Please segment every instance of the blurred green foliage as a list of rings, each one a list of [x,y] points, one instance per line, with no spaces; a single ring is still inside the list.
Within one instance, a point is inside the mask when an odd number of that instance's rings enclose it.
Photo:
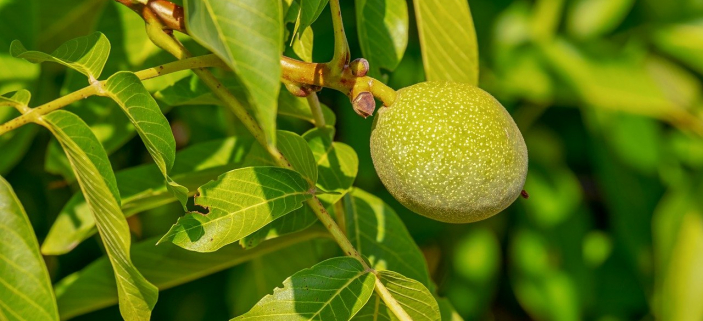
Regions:
[[[480,51],[480,86],[493,94],[511,112],[522,131],[530,153],[530,168],[525,189],[531,195],[489,220],[467,225],[448,225],[423,218],[402,207],[385,190],[375,174],[368,148],[372,119],[358,118],[344,94],[323,89],[319,99],[337,113],[337,139],[353,147],[361,160],[356,185],[382,198],[395,209],[424,253],[440,294],[447,297],[466,320],[703,320],[703,94],[703,2],[694,0],[470,0]],[[159,55],[138,29],[112,30],[116,19],[139,19],[110,0],[19,1],[0,7],[0,21],[27,21],[27,27],[0,30],[0,64],[11,57],[6,53],[11,39],[19,39],[29,47],[49,51],[67,39],[102,30],[114,45],[106,75],[120,69],[134,70],[170,60],[166,55]],[[245,311],[260,297],[293,272],[316,261],[291,248],[271,257],[267,256],[161,293],[153,320],[215,320]],[[41,243],[63,205],[76,189],[63,176],[45,173],[44,164],[50,133],[27,127],[0,138],[0,150],[19,157],[0,157],[0,173],[8,179],[24,205]],[[76,86],[64,69],[56,66],[41,67],[24,63],[22,75],[0,72],[0,93],[27,87],[34,93],[32,105],[43,103]],[[214,139],[240,130],[230,120],[214,122],[188,106],[175,108],[168,114],[179,146]],[[382,76],[396,90],[424,80],[423,65],[410,1],[410,37],[406,53],[393,73]],[[59,280],[105,254],[98,239],[86,241],[66,255],[46,258],[53,281]],[[139,240],[163,234],[182,212],[173,204],[130,218],[131,228]],[[110,144],[112,166],[117,170],[144,163],[148,156],[138,139]],[[327,7],[314,24],[313,61],[327,61],[333,54],[331,21]],[[343,16],[353,57],[360,55],[353,1],[342,1]],[[248,279],[245,275],[270,260],[284,262],[276,275]],[[118,320],[117,306],[75,318],[79,320]],[[100,119],[101,100],[69,108]],[[302,121],[279,118],[279,128],[299,131],[310,126]],[[242,295],[242,282],[261,282],[261,294]],[[32,141],[25,151],[9,152],[8,141]],[[232,116],[218,107],[208,106],[210,112],[223,120]],[[3,109],[0,119],[9,119],[13,112]],[[22,16],[38,13],[39,21]],[[321,246],[317,252],[331,251]]]

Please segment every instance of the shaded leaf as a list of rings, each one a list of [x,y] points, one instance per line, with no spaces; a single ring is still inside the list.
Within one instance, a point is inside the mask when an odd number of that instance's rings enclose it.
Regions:
[[[209,214],[188,213],[177,221],[159,242],[169,241],[186,249],[202,252],[211,252],[236,241],[254,232],[274,220],[302,206],[302,202],[311,197],[307,182],[299,173],[287,169],[272,167],[249,167],[231,171],[219,176],[217,180],[209,182],[198,189],[198,195],[195,199],[195,204],[209,209]]]
[[[26,214],[22,205],[10,185],[4,178],[0,177],[0,303],[0,319],[7,320],[58,320],[58,312],[48,272],[43,259],[39,252],[37,240],[30,221]]]
[[[294,39],[292,44],[292,48],[296,55],[303,61],[308,62],[312,62],[312,55],[314,38],[314,34],[312,28],[308,27],[301,33],[298,39]]]
[[[292,132],[278,130],[277,133],[277,146],[279,150],[286,158],[297,172],[303,175],[303,176],[309,183],[311,187],[314,186],[318,178],[318,171],[313,154],[305,139],[297,134]]]
[[[428,81],[441,80],[467,83],[477,85],[479,76],[478,61],[478,48],[474,26],[468,2],[464,0],[424,0],[422,1],[414,1],[415,11],[423,60],[426,77]]]
[[[246,267],[242,270],[232,270],[227,285],[229,301],[233,315],[240,315],[251,309],[260,299],[269,294],[287,278],[300,270],[311,267],[320,261],[317,254],[316,242],[304,242],[298,244],[294,244],[278,251],[257,257],[246,263]],[[260,253],[258,247],[254,252]],[[265,246],[270,242],[266,242],[261,246]],[[273,242],[280,242],[280,239]]]
[[[377,276],[394,298],[412,319],[416,321],[423,320],[428,320],[437,321],[442,320],[439,307],[435,299],[430,292],[423,284],[419,282],[392,271],[380,271]],[[383,300],[375,293],[374,293],[366,304],[352,320],[398,320],[396,316],[388,308]]]
[[[299,10],[294,29],[294,33],[293,37],[303,37],[299,31],[301,30],[305,31],[319,16],[327,4],[329,0],[296,0],[299,4]]]
[[[50,54],[37,51],[29,51],[18,41],[13,41],[10,48],[11,54],[15,57],[22,58],[34,63],[38,63],[50,61],[62,64],[79,72],[87,76],[91,80],[97,80],[101,73],[109,55],[110,49],[110,44],[107,38],[101,32],[95,32],[88,36],[80,37],[70,40],[58,47],[55,51]]]
[[[357,175],[359,161],[355,151],[349,146],[343,143],[337,142],[333,142],[334,128],[326,125],[325,129],[315,128],[305,133],[303,136],[307,141],[317,162],[318,173],[319,178],[317,184],[318,188],[324,191],[338,193],[344,193],[350,189]]]
[[[175,160],[175,154],[176,144],[170,125],[154,99],[144,87],[138,77],[130,72],[119,72],[109,77],[104,86],[109,97],[113,99],[123,110],[135,128],[167,182],[167,187],[181,203],[184,208],[188,197],[188,189],[175,182],[169,175]]]
[[[390,206],[386,204],[380,199],[360,189],[356,188],[345,198],[344,205],[346,233],[350,241],[363,256],[367,257],[372,267],[377,270],[389,270],[396,271],[411,278],[419,281],[427,287],[430,283],[428,269],[423,255],[408,232],[405,226]]]
[[[368,300],[373,292],[375,277],[372,273],[365,271],[360,262],[350,257],[338,257],[321,262],[311,268],[302,270],[294,274],[283,282],[283,288],[276,288],[272,295],[268,295],[262,299],[247,313],[232,320],[268,320],[274,317],[278,320],[348,320],[358,312]]]
[[[162,244],[156,247],[157,238],[151,238],[135,244],[132,253],[134,263],[148,280],[162,290],[170,288],[201,278],[298,243],[321,237],[326,232],[321,230],[314,233],[309,232],[284,237],[270,242],[266,242],[253,250],[245,250],[238,246],[226,246],[216,252],[204,254],[185,250],[171,244]],[[101,257],[82,270],[72,274],[59,281],[55,286],[57,299],[61,318],[65,320],[73,317],[116,304],[117,300],[115,279],[110,272],[110,266],[106,257]]]
[[[130,256],[130,234],[128,225],[119,207],[119,196],[115,182],[115,178],[105,151],[87,126],[81,119],[67,111],[58,110],[46,115],[42,116],[42,124],[49,129],[60,142],[68,158],[73,166],[78,182],[92,212],[118,281],[118,292],[120,303],[120,311],[123,317],[128,320],[145,320],[149,318],[158,296],[158,290],[145,279],[133,265]]]
[[[276,100],[280,86],[281,67],[279,62],[283,35],[282,16],[280,0],[228,0],[224,1],[202,0],[185,0],[186,25],[190,35],[199,43],[212,51],[226,62],[239,77],[246,89],[254,114],[265,134],[269,145],[275,145],[275,132]]]
[[[363,56],[368,60],[371,68],[380,76],[380,67],[392,72],[398,66],[404,54],[408,40],[408,9],[405,0],[363,0],[355,2],[359,41]]]
[[[170,86],[158,92],[154,95],[158,100],[169,106],[200,105],[218,105],[223,106],[223,103],[195,76],[182,79]],[[277,114],[297,118],[315,124],[314,118],[312,115],[306,99],[301,97],[294,96],[283,88],[279,93]],[[243,89],[237,80],[232,78],[219,79],[227,88],[231,92],[238,98],[243,98]],[[325,120],[327,125],[334,125],[336,121],[336,117],[333,111],[322,103],[321,106]],[[252,110],[249,105],[242,101],[245,108]]]
[[[3,134],[0,138],[0,149],[2,152],[2,157],[0,157],[0,175],[5,174],[17,164],[29,148],[36,131],[36,127],[32,126],[25,126]],[[0,107],[5,106],[10,106],[15,108],[16,110],[8,108],[0,108],[0,124],[8,121],[20,115],[18,110],[22,110],[27,107],[31,97],[30,93],[24,89],[12,93],[12,96],[8,97],[10,93],[0,96]]]
[[[173,177],[189,189],[194,190],[225,172],[241,166],[245,151],[252,145],[252,139],[231,137],[226,139],[207,142],[193,145],[178,152],[172,171]],[[177,200],[166,188],[166,184],[161,173],[154,163],[127,169],[116,173],[117,184],[122,200],[121,208],[125,216],[129,217],[143,211],[151,209]],[[46,255],[61,255],[70,251],[81,242],[95,233],[95,222],[82,194],[77,192],[62,209],[51,228],[41,248],[42,253]]]

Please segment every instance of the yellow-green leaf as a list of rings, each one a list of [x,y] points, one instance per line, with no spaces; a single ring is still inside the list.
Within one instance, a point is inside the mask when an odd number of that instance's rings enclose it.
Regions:
[[[421,0],[414,3],[425,73],[428,81],[437,80],[442,80],[467,83],[477,85],[479,76],[478,51],[476,36],[469,6],[467,0]]]
[[[265,133],[268,144],[275,145],[275,131],[276,101],[280,86],[281,67],[279,62],[283,39],[282,12],[280,0],[184,0],[186,15],[186,25],[190,35],[199,43],[212,51],[226,62],[241,79],[257,120]]]
[[[175,182],[169,175],[175,160],[176,143],[169,124],[155,100],[145,88],[137,76],[130,72],[118,72],[110,77],[105,83],[104,87],[109,97],[113,99],[123,110],[135,128],[167,182],[167,187],[181,203],[184,208],[188,197],[188,189]]]
[[[195,199],[195,204],[209,209],[209,214],[188,213],[177,221],[159,242],[169,241],[186,249],[201,252],[212,252],[226,245],[237,241],[278,218],[302,206],[302,202],[311,197],[308,183],[302,175],[292,170],[274,167],[250,167],[230,171],[197,189],[199,195]]]
[[[78,182],[95,219],[98,230],[112,264],[117,283],[121,314],[125,320],[148,320],[158,297],[158,290],[142,276],[132,263],[130,256],[130,247],[131,243],[129,227],[126,220],[119,207],[119,195],[117,191],[114,174],[106,153],[87,125],[79,118],[70,112],[58,110],[42,117],[41,123],[51,131],[61,144],[74,170]]]
[[[90,35],[76,38],[68,41],[60,46],[53,52],[49,54],[37,51],[28,51],[20,42],[16,40],[12,42],[10,49],[11,54],[15,57],[25,59],[33,63],[38,63],[50,61],[62,64],[79,72],[87,76],[91,80],[96,80],[100,75],[109,55],[110,49],[110,44],[107,38],[101,32],[95,32]]]
[[[398,66],[404,54],[408,40],[408,8],[405,0],[355,0],[359,42],[363,56],[368,60],[371,68],[375,73],[379,74],[380,67],[392,72]]]
[[[375,276],[364,268],[359,261],[350,257],[339,257],[326,260],[310,268],[297,272],[283,282],[283,288],[276,288],[271,295],[268,295],[259,301],[250,311],[238,317],[233,320],[334,320],[348,320],[358,312],[369,299],[374,289]]]
[[[38,243],[31,224],[22,205],[10,185],[4,178],[0,177],[0,320],[59,320],[58,312],[48,272],[43,259],[39,252]]]
[[[390,271],[380,271],[377,276],[393,297],[408,315],[415,321],[437,321],[441,320],[440,310],[438,304],[433,296],[427,288],[421,283],[417,281],[406,277],[396,272]],[[396,316],[388,308],[383,300],[375,293],[374,293],[366,304],[352,320],[360,321],[371,320],[369,321],[386,320],[398,320]]]

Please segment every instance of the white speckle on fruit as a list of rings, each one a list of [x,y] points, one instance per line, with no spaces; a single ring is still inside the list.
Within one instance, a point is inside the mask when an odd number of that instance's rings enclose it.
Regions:
[[[498,101],[480,88],[466,84],[446,82],[425,82],[401,89],[394,103],[388,107],[380,107],[371,137],[371,153],[375,167],[384,185],[403,205],[420,214],[441,221],[455,223],[465,223],[485,219],[503,210],[517,198],[522,190],[527,172],[527,150],[521,134],[511,117]]]

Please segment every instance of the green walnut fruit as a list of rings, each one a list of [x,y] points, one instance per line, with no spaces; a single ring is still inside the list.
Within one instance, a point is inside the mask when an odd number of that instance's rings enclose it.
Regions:
[[[377,113],[370,143],[372,160],[380,179],[392,195],[405,206],[417,213],[436,220],[451,223],[467,223],[485,219],[505,209],[520,195],[526,178],[528,161],[526,145],[518,128],[509,114],[495,98],[480,88],[467,84],[448,82],[424,82],[399,90],[396,100],[391,106],[380,108]]]

